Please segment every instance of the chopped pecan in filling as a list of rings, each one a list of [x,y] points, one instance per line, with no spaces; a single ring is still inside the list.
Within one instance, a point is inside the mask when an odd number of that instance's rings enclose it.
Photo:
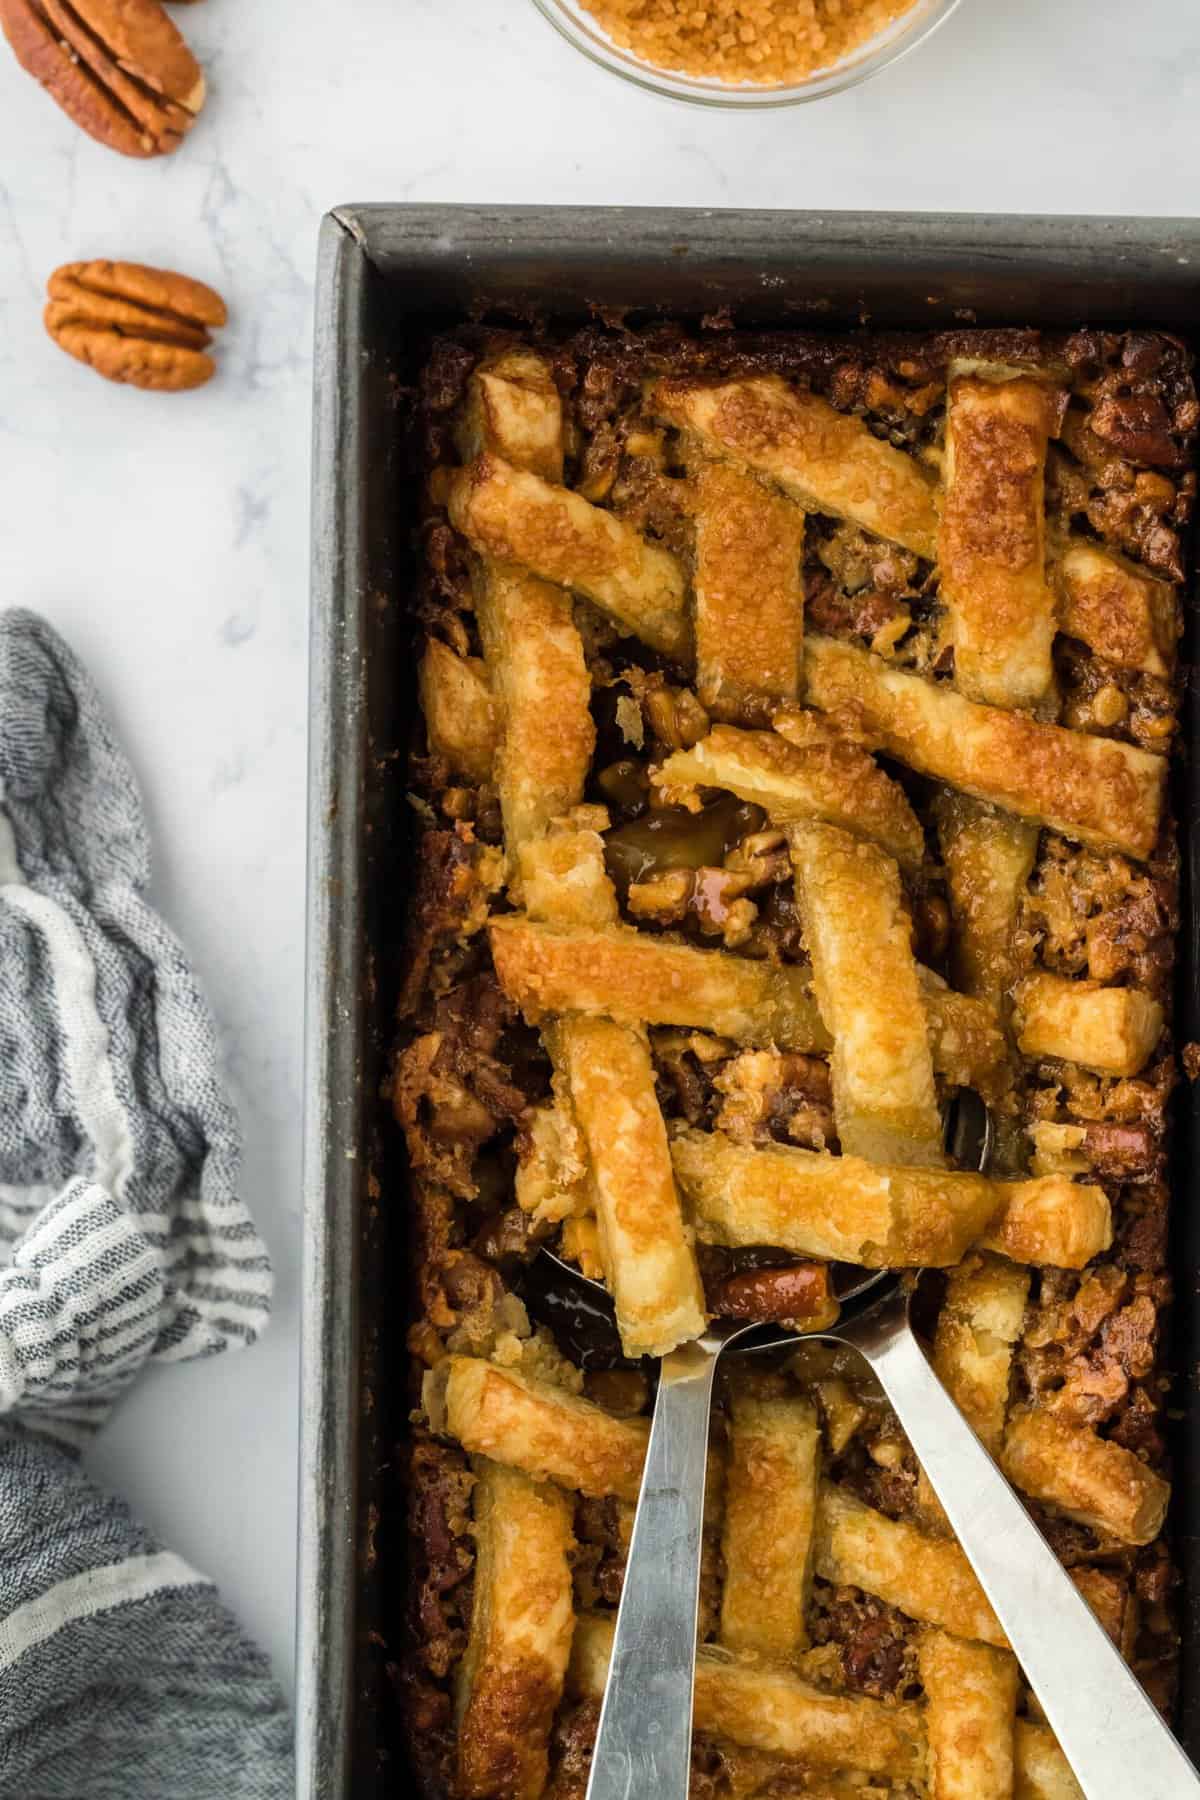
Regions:
[[[943,1178],[943,1119],[957,1085],[985,1092],[997,1126],[991,1179],[1028,1178],[1087,1221],[1087,1262],[1065,1229],[1045,1253],[965,1229],[933,1328],[938,1373],[1015,1480],[1090,1604],[1152,1692],[1169,1700],[1176,1649],[1169,1553],[1113,1494],[1166,1503],[1167,1117],[1179,871],[1163,776],[1180,721],[1176,636],[1199,414],[1186,348],[1157,332],[742,333],[715,319],[699,332],[598,323],[572,335],[467,328],[438,342],[424,374],[419,419],[428,480],[419,595],[426,731],[409,768],[418,843],[391,1102],[408,1146],[419,1310],[408,1331],[424,1399],[406,1455],[410,1565],[388,1655],[424,1792],[441,1800],[583,1800],[654,1383],[654,1355],[717,1317],[809,1321],[830,1317],[830,1263],[778,1202],[856,1165],[899,1163],[911,1183]],[[884,1574],[861,1543],[890,1544],[893,1568],[970,1572],[895,1417],[853,1356],[811,1338],[769,1371],[728,1370],[710,1450],[692,1792],[709,1800],[926,1799],[924,1748],[939,1704],[930,1641],[968,1649],[991,1628]],[[737,1710],[748,1667],[802,1717],[805,1694],[864,1707],[917,1749],[887,1769],[823,1763]],[[627,1355],[597,1351],[586,1314],[545,1310],[543,1244],[610,1284]],[[1035,1461],[1028,1420],[1088,1464],[1089,1495]],[[978,1664],[1012,1716],[1015,1670],[999,1649]],[[1062,1755],[1024,1695],[1015,1714],[1051,1760]],[[799,1529],[794,1586],[763,1572]],[[742,1602],[734,1630],[730,1596],[762,1590],[761,1641]],[[704,1175],[716,1167],[739,1189],[718,1208]],[[537,1650],[505,1628],[528,1601]]]

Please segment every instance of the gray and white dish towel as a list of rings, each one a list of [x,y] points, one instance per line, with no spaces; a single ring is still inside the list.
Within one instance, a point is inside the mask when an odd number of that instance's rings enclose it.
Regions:
[[[150,854],[140,792],[87,674],[61,639],[34,614],[0,614],[0,1800],[289,1800],[295,1789],[287,1709],[262,1655],[244,1636],[210,1583],[150,1537],[121,1501],[101,1493],[82,1471],[79,1453],[145,1363],[203,1356],[253,1343],[268,1317],[272,1276],[265,1249],[238,1194],[239,1129],[221,1077],[213,1022],[180,946],[145,901]]]

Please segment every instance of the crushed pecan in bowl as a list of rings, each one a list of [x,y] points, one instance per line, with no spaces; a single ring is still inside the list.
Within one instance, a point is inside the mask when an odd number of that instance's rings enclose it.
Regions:
[[[19,62],[46,89],[70,117],[95,139],[128,156],[147,158],[175,151],[205,103],[205,76],[184,39],[157,0],[0,0],[0,24]]]
[[[113,381],[157,391],[180,391],[204,385],[215,372],[215,363],[207,352],[212,330],[226,324],[227,310],[220,296],[204,284],[184,276],[131,263],[95,260],[64,265],[50,275],[44,320],[49,334],[62,349]]]

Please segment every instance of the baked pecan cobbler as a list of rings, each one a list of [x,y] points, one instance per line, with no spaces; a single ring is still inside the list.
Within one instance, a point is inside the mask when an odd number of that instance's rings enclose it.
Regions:
[[[1165,1112],[1175,1073],[1169,1030],[1178,869],[1165,783],[1178,714],[1176,654],[1197,403],[1183,347],[1156,333],[758,334],[596,326],[569,338],[468,329],[435,346],[421,400],[428,465],[420,682],[424,725],[411,785],[422,833],[393,1097],[408,1143],[417,1238],[408,1641],[391,1653],[424,1791],[465,1800],[574,1800],[585,1787],[659,1356],[721,1315],[818,1325],[833,1319],[831,1264],[945,1270],[932,1355],[959,1405],[1025,1497],[1084,1594],[1156,1698],[1169,1705],[1173,1663],[1160,1333],[1167,1298]],[[886,1402],[851,1352],[809,1341],[779,1360],[728,1367],[713,1433],[695,1710],[694,1795],[842,1800],[1079,1795],[1074,1779]],[[608,1285],[625,1354],[615,1367],[538,1277],[541,1244]],[[997,1142],[987,1173],[953,1167],[943,1146],[946,1105],[965,1086],[987,1099]]]

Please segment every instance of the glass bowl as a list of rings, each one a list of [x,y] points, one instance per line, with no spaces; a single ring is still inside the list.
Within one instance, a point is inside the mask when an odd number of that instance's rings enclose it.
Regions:
[[[701,105],[726,108],[765,108],[799,104],[835,94],[874,76],[916,48],[954,12],[960,0],[919,0],[905,13],[838,62],[800,81],[759,85],[739,84],[657,68],[618,46],[578,0],[533,0],[534,5],[565,39],[597,65],[650,92]]]

